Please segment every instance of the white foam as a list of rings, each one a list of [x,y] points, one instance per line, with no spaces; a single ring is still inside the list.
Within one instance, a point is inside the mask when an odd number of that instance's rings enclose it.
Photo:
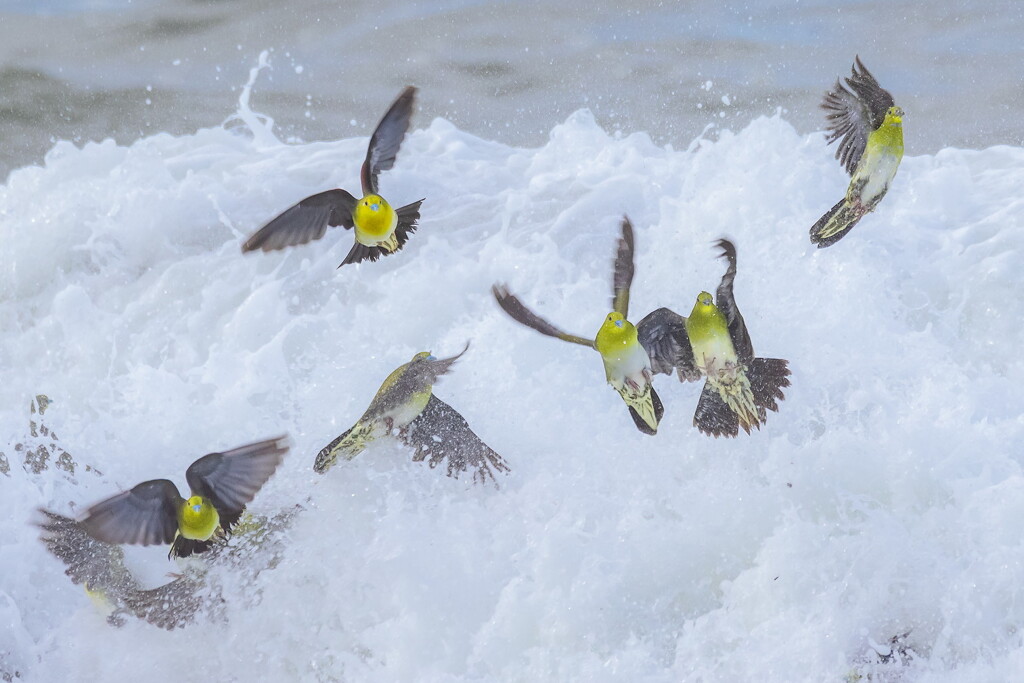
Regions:
[[[544,147],[523,150],[477,138],[438,118],[409,135],[394,170],[380,176],[384,195],[400,203],[425,197],[422,225],[400,255],[336,271],[352,240],[340,227],[316,243],[273,254],[240,254],[243,238],[297,199],[332,186],[355,187],[367,139],[285,146],[265,128],[256,142],[241,129],[212,128],[182,137],[156,135],[129,146],[59,143],[41,166],[19,169],[0,190],[1,427],[12,470],[0,483],[0,663],[32,680],[87,680],[145,671],[152,680],[179,678],[188,662],[220,680],[841,680],[851,672],[905,674],[917,680],[1010,680],[1021,670],[1024,574],[1021,379],[1024,149],[1004,147],[906,158],[888,198],[838,245],[819,252],[808,242],[808,227],[845,192],[845,177],[820,135],[800,136],[780,118],[761,119],[684,152],[658,147],[645,135],[611,136],[581,110],[553,129]],[[227,621],[167,633],[139,621],[111,629],[38,542],[29,520],[36,505],[69,512],[146,478],[169,476],[183,486],[183,470],[197,455],[284,431],[293,435],[292,454],[250,507],[260,513],[303,502],[283,563],[238,586]],[[699,290],[715,288],[723,270],[710,242],[729,235],[740,253],[736,297],[760,356],[789,358],[794,386],[760,434],[710,441],[690,426],[700,387],[658,377],[666,414],[657,438],[641,435],[603,378],[597,354],[540,336],[508,320],[491,299],[490,284],[505,281],[528,305],[573,333],[593,335],[610,306],[610,267],[621,213],[632,217],[638,249],[631,318],[663,305],[686,314]],[[404,450],[384,443],[321,477],[310,470],[317,451],[356,419],[386,374],[420,350],[455,353],[468,338],[471,350],[436,388],[514,468],[500,491],[472,488],[412,462]],[[28,401],[39,392],[55,400],[45,417],[80,466],[74,477],[54,469],[27,474],[12,444],[27,440]],[[903,664],[881,664],[873,653],[906,632]],[[171,569],[161,548],[135,553],[153,574]]]

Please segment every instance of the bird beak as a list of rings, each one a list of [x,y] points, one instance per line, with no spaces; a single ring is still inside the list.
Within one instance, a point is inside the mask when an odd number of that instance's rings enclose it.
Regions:
[[[614,324],[618,327],[621,328],[623,327],[624,323],[624,321],[620,319],[621,320],[616,320]]]
[[[374,203],[370,205],[371,210],[376,211],[378,211],[380,207],[379,203]]]
[[[192,506],[194,512],[198,513],[201,509],[201,505],[200,504],[196,504]]]

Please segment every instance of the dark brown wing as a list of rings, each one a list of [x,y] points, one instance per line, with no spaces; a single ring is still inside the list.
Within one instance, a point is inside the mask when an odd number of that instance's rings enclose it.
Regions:
[[[171,543],[178,528],[177,514],[183,500],[174,484],[166,479],[146,481],[131,489],[91,506],[79,524],[91,537],[107,543],[152,545]]]
[[[470,429],[467,421],[456,411],[433,394],[423,411],[413,420],[403,438],[404,442],[415,449],[414,461],[427,461],[432,469],[447,460],[447,475],[456,478],[471,468],[474,483],[497,483],[494,472],[508,472],[509,468],[505,460],[488,446]]]
[[[329,226],[343,226],[347,229],[354,227],[352,216],[357,200],[347,191],[340,189],[333,189],[306,198],[291,207],[262,227],[248,239],[242,247],[243,253],[258,249],[269,251],[306,243],[321,238]]]
[[[618,241],[616,256],[614,263],[613,278],[613,292],[612,309],[628,319],[628,309],[631,283],[634,276],[635,267],[634,262],[634,232],[630,220],[624,215],[621,226],[622,235]]]
[[[534,313],[529,309],[514,295],[510,293],[506,285],[494,284],[492,288],[492,292],[499,305],[508,315],[521,324],[536,330],[542,334],[589,347],[595,348],[593,341],[579,336],[566,333]]]
[[[377,185],[377,177],[380,172],[393,168],[396,157],[409,126],[417,91],[416,87],[408,86],[402,92],[382,118],[371,137],[366,157],[361,170],[361,179],[363,195],[378,194]]]
[[[726,318],[731,338],[740,362],[748,366],[754,356],[754,350],[742,316],[739,311],[733,295],[733,284],[737,270],[737,255],[735,247],[729,240],[721,239],[715,243],[722,251],[720,257],[726,258],[728,262],[728,268],[721,281],[716,293],[716,305]]]
[[[664,307],[651,312],[637,324],[638,338],[651,360],[651,366],[654,373],[671,374],[676,369],[680,381],[694,381],[700,378],[700,371],[696,368],[694,355],[685,327],[686,318]]]
[[[835,86],[825,94],[821,107],[827,112],[828,130],[827,143],[842,139],[836,151],[836,157],[849,174],[853,174],[865,148],[868,135],[882,125],[887,110],[895,104],[890,93],[883,89],[863,65],[858,55],[852,68],[852,75],[845,79],[847,88],[837,79]]]
[[[193,494],[208,499],[214,506],[221,518],[221,525],[226,531],[238,519],[245,507],[275,471],[288,449],[285,436],[250,444],[222,453],[211,453],[196,460],[187,470],[186,477]]]
[[[99,590],[120,594],[129,589],[138,589],[138,585],[124,565],[124,552],[119,546],[97,540],[88,534],[79,522],[44,509],[39,509],[46,519],[39,525],[42,530],[41,539],[49,551],[66,565],[65,573],[76,584],[85,584],[91,590]]]
[[[419,209],[423,199],[395,210],[398,216],[398,223],[395,229],[395,234],[398,244],[397,248],[393,251],[389,251],[379,246],[368,246],[355,242],[349,253],[338,268],[348,264],[361,262],[366,260],[375,261],[382,257],[401,250],[409,237],[418,228]]]

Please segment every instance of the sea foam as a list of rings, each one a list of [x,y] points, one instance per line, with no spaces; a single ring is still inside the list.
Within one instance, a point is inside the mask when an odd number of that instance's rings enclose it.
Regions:
[[[0,672],[35,680],[95,680],[144,672],[152,680],[179,679],[185,665],[219,680],[837,680],[871,673],[879,680],[977,681],[1014,678],[1021,671],[1024,571],[1021,382],[1024,149],[1004,147],[905,158],[889,194],[842,242],[819,252],[808,241],[808,227],[844,193],[847,179],[819,134],[800,136],[782,117],[764,118],[680,150],[654,145],[646,134],[610,135],[582,110],[555,127],[539,149],[514,148],[469,135],[443,119],[416,121],[393,170],[381,175],[382,193],[399,204],[424,198],[421,226],[402,252],[376,262],[337,269],[353,238],[339,227],[317,242],[282,252],[241,255],[244,237],[299,198],[333,187],[356,189],[366,138],[304,145],[277,142],[268,121],[250,117],[181,137],[160,134],[124,145],[57,143],[41,165],[18,169],[0,190],[1,441],[10,472],[0,476]],[[286,431],[293,451],[250,507],[262,514],[301,504],[279,566],[254,576],[223,575],[227,618],[166,632],[139,621],[111,628],[38,541],[32,510],[41,505],[68,514],[144,479],[168,476],[184,487],[183,471],[195,456]],[[705,439],[691,424],[700,386],[658,376],[666,414],[656,438],[641,435],[604,379],[597,354],[541,336],[508,320],[491,298],[490,285],[503,281],[533,309],[571,332],[590,337],[610,308],[612,256],[622,213],[634,221],[637,247],[631,318],[663,305],[687,315],[698,292],[715,288],[724,269],[711,241],[727,235],[739,249],[735,294],[759,356],[788,358],[794,375],[786,399],[758,433],[729,440]],[[470,486],[417,463],[398,445],[380,444],[320,477],[310,469],[317,451],[358,417],[387,373],[417,352],[456,353],[468,339],[471,349],[435,388],[513,468],[498,490]],[[45,441],[69,452],[77,468],[26,471],[23,454]],[[155,584],[173,569],[162,548],[131,550],[135,569]],[[28,411],[37,393],[53,400],[43,417]],[[54,431],[32,436],[29,418]]]

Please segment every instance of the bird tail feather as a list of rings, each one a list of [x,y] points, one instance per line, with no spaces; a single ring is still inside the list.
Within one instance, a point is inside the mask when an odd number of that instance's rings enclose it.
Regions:
[[[818,248],[824,248],[832,245],[844,237],[859,221],[865,212],[849,202],[845,198],[840,201],[821,217],[810,230],[810,238],[812,243],[816,244]]]
[[[333,465],[339,456],[346,460],[350,460],[363,451],[368,443],[372,440],[372,424],[365,424],[359,423],[339,436],[322,449],[316,458],[313,471],[322,474]]]
[[[765,418],[765,410],[778,411],[778,402],[785,398],[782,388],[790,386],[788,362],[784,359],[764,358],[754,358],[747,371],[755,403],[761,414],[762,422]]]
[[[639,430],[644,433],[650,435],[656,435],[658,425],[664,414],[664,407],[652,384],[647,384],[647,390],[634,395],[625,390],[621,394],[629,409],[630,414]]]

